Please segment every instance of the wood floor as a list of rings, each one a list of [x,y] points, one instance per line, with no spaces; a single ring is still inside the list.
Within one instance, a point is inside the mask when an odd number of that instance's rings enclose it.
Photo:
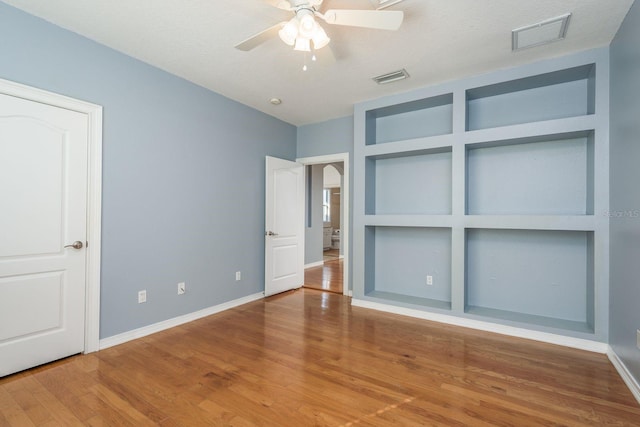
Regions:
[[[340,253],[339,249],[330,249],[328,250],[324,250],[323,253],[323,260],[326,261],[339,258],[340,257]]]
[[[0,379],[0,426],[278,426],[575,426],[640,426],[640,407],[604,355],[596,354],[428,322],[351,306],[347,297],[332,293],[302,289],[255,302],[93,354],[72,357],[56,363]]]
[[[304,279],[304,287],[307,288],[322,290],[343,294],[343,259],[336,259],[324,261],[324,265],[306,269]]]

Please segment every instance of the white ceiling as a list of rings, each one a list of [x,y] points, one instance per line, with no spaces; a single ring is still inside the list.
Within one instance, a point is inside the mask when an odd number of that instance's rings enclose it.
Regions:
[[[304,53],[296,52],[276,38],[249,52],[234,49],[235,44],[268,27],[291,17],[291,13],[272,7],[264,0],[3,0],[4,2],[235,100],[295,125],[309,124],[352,114],[354,103],[445,81],[609,44],[634,0],[406,0],[390,8],[406,12],[403,24],[397,32],[333,26],[320,22],[332,40],[331,45],[337,60],[332,64],[313,64],[308,71],[303,72]],[[511,30],[563,14],[572,13],[566,40],[513,53],[511,49]],[[321,9],[373,9],[371,0],[325,0]],[[407,80],[382,86],[375,84],[370,78],[405,67],[411,77]],[[268,102],[273,97],[282,98],[282,104],[276,107]]]

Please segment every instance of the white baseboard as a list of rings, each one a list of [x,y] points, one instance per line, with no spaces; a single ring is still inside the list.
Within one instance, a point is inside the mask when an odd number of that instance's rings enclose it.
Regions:
[[[315,267],[324,265],[324,261],[320,261],[316,262],[307,264],[304,265],[304,269],[312,268]]]
[[[150,325],[106,338],[100,340],[99,345],[100,350],[127,342],[136,339],[180,325],[214,314],[257,300],[264,298],[264,293],[262,292],[244,297],[214,306],[184,315],[180,316]]]
[[[594,352],[603,354],[607,353],[609,346],[604,343],[583,339],[570,337],[544,332],[534,331],[522,328],[508,326],[449,315],[429,312],[363,300],[353,298],[352,305],[359,307],[368,308],[391,313],[438,322],[458,326],[490,332],[548,343]]]
[[[640,385],[628,369],[622,360],[618,356],[613,349],[609,346],[607,353],[608,358],[616,369],[623,380],[635,398],[640,404]]]

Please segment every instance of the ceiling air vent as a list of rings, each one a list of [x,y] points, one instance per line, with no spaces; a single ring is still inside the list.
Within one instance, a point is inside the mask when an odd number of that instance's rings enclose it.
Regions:
[[[409,77],[409,75],[405,69],[400,70],[396,71],[378,76],[373,78],[374,81],[379,84],[385,84],[405,79]]]
[[[538,46],[564,39],[566,35],[571,12],[563,15],[553,18],[531,25],[512,30],[512,50],[515,51],[531,47]]]

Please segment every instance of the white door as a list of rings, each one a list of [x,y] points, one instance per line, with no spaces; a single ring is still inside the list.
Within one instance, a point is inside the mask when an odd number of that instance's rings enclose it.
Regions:
[[[84,350],[85,306],[86,233],[88,122],[85,114],[0,93],[0,377],[80,352]]]
[[[303,166],[297,163],[277,158],[266,156],[265,242],[265,296],[271,295],[298,288],[302,286],[304,279],[304,183]]]

